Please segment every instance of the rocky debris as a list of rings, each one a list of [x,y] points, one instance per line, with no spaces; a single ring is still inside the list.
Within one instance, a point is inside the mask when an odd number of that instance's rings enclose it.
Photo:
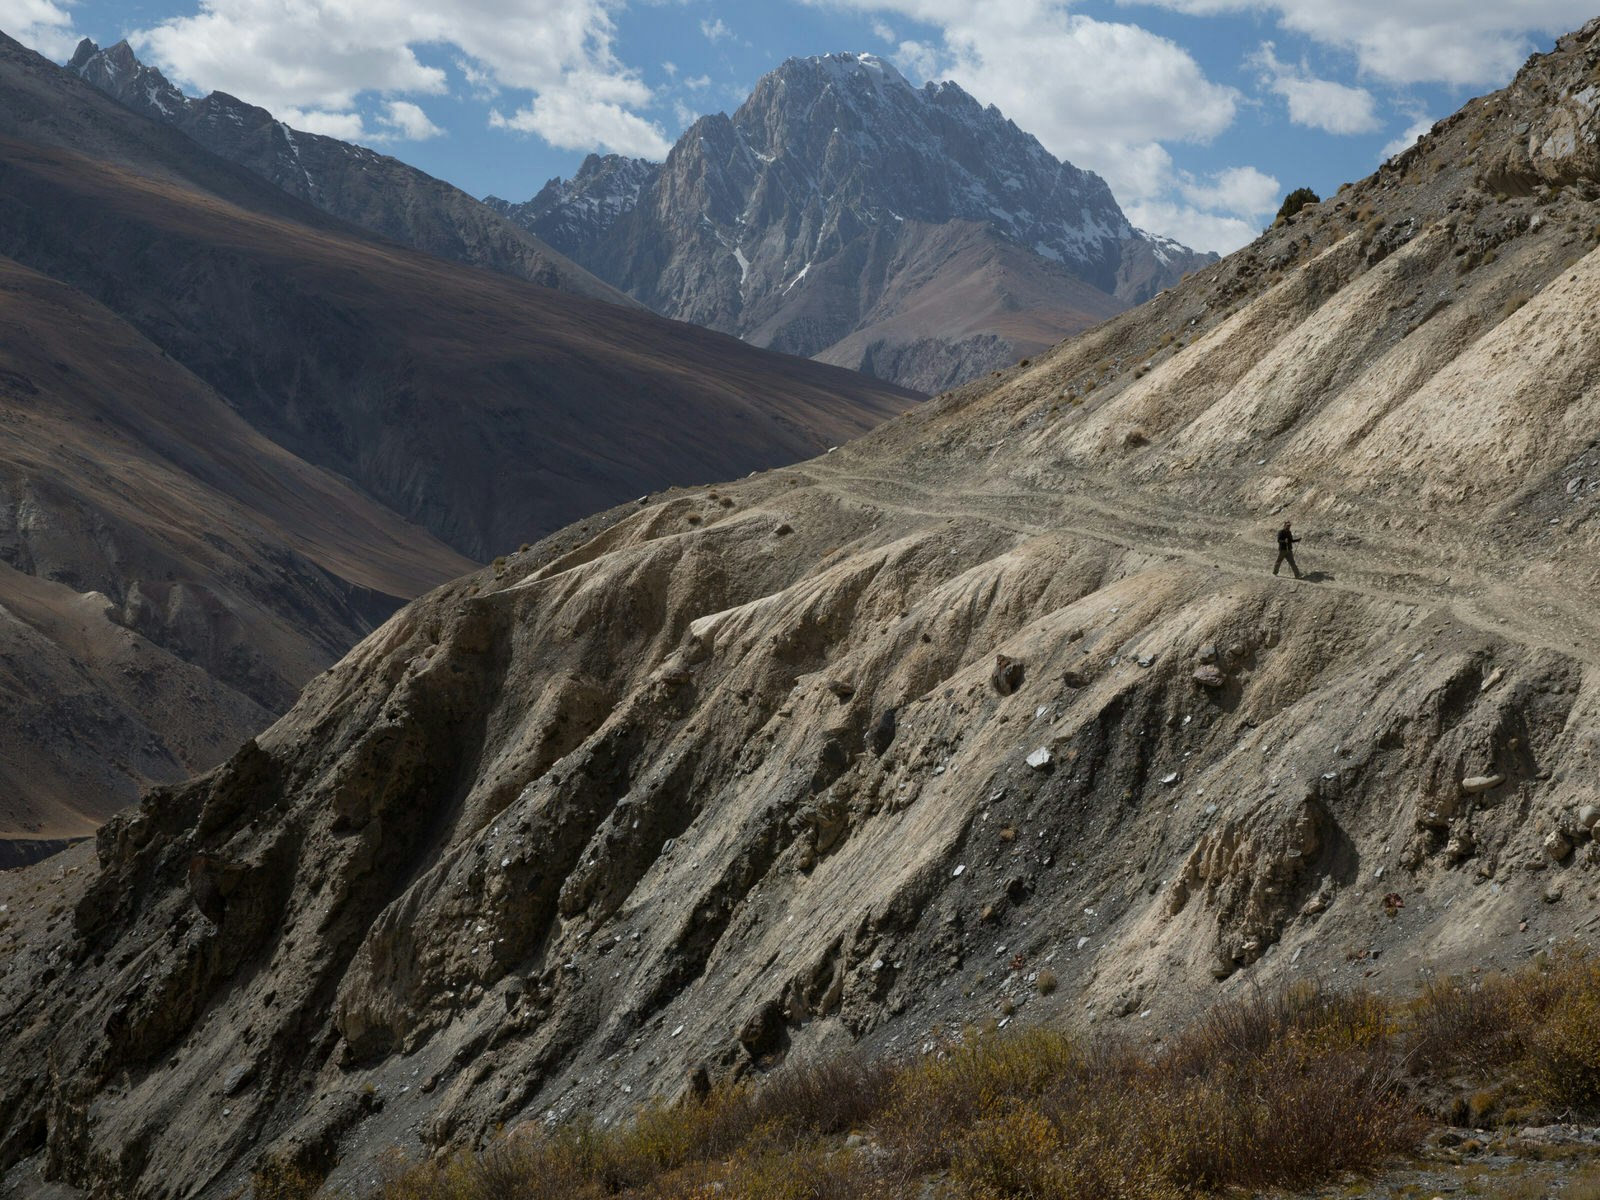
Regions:
[[[1571,855],[1574,847],[1571,838],[1562,829],[1554,829],[1546,836],[1542,844],[1544,852],[1554,861],[1563,862]]]
[[[1036,770],[1046,770],[1053,764],[1053,752],[1047,747],[1039,747],[1030,752],[1026,757],[1026,764]]]
[[[1202,687],[1214,689],[1224,687],[1228,679],[1220,668],[1210,664],[1204,664],[1194,669],[1191,674],[1192,679]]]
[[[1234,818],[1201,835],[1182,870],[1169,888],[1165,909],[1168,919],[1177,918],[1197,895],[1214,922],[1218,963],[1234,966],[1253,962],[1277,939],[1285,923],[1303,906],[1300,897],[1320,883],[1318,856],[1329,838],[1331,821],[1324,807],[1312,799],[1293,807],[1269,806],[1245,818]]]
[[[881,711],[868,731],[866,741],[874,755],[880,757],[889,749],[895,738],[897,730],[897,716],[895,708],[891,707]]]
[[[1484,792],[1498,787],[1506,780],[1502,774],[1465,776],[1459,785],[1464,793],[1473,794]]]
[[[1003,654],[999,654],[990,677],[991,685],[997,693],[1003,696],[1011,695],[1020,688],[1024,679],[1025,671],[1024,663]]]

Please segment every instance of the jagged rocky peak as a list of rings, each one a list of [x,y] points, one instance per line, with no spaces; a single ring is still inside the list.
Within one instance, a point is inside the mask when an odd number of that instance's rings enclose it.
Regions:
[[[1011,239],[1057,261],[1068,263],[1097,286],[1112,290],[1121,241],[1136,235],[1102,179],[1058,160],[993,106],[984,106],[953,82],[930,83],[917,90],[891,65],[871,55],[837,54],[791,59],[762,79],[732,118],[733,127],[761,163],[792,162],[810,174],[823,195],[845,194],[873,205],[881,217],[939,222],[965,220],[989,224]]]
[[[524,224],[509,220],[460,190],[398,160],[334,138],[292,129],[266,109],[219,91],[198,99],[186,95],[155,68],[142,63],[125,40],[105,49],[84,38],[66,68],[127,107],[160,124],[172,126],[215,155],[246,168],[291,195],[337,217],[432,254],[504,272],[543,285],[624,304],[633,303],[532,236]]]
[[[181,116],[192,102],[158,70],[141,62],[125,38],[104,50],[89,38],[83,38],[68,64],[68,69],[121,102],[158,119],[172,120]]]
[[[590,158],[572,180],[553,180],[527,204],[495,206],[608,281],[661,312],[740,336],[754,343],[863,370],[935,392],[1037,351],[1169,286],[1184,273],[1213,259],[1168,242],[1157,244],[1131,226],[1102,178],[1053,157],[1036,138],[950,81],[914,86],[890,64],[871,54],[840,53],[790,59],[761,79],[734,114],[706,114],[682,135],[662,165],[617,157]]]
[[[660,170],[660,163],[613,154],[589,154],[571,180],[553,177],[531,200],[517,204],[494,196],[485,197],[484,203],[502,215],[531,230],[556,249],[566,253],[604,235],[618,219],[637,207],[642,191],[653,183]]]

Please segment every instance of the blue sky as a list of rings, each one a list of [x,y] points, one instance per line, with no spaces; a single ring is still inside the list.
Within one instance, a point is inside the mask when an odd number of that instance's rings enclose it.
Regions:
[[[127,36],[139,54],[192,93],[222,89],[268,107],[290,124],[364,142],[478,194],[526,200],[552,175],[569,175],[593,149],[658,158],[698,114],[735,109],[760,76],[789,56],[866,50],[893,61],[913,82],[952,78],[983,102],[994,104],[1058,156],[1103,174],[1135,225],[1223,253],[1244,243],[1268,221],[1286,191],[1305,184],[1323,195],[1368,172],[1470,96],[1503,85],[1526,56],[1600,11],[1600,0],[1136,0],[524,0],[0,0],[0,28],[60,61],[82,35],[106,45]]]

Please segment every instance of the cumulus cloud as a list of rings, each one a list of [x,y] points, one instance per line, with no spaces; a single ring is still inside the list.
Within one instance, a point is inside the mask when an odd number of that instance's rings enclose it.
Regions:
[[[629,155],[663,158],[670,146],[660,128],[615,103],[597,102],[580,91],[549,91],[536,96],[532,104],[508,116],[497,110],[490,111],[490,125],[494,127],[536,134],[556,148],[574,150],[599,149]]]
[[[64,60],[71,55],[78,37],[73,31],[71,17],[63,5],[47,0],[0,0],[0,28],[21,43],[54,60]]]
[[[637,113],[655,100],[636,72],[622,65],[613,51],[614,30],[607,0],[459,0],[447,5],[421,0],[296,0],[202,0],[198,14],[170,19],[129,38],[141,54],[178,80],[206,92],[219,87],[280,113],[297,112],[308,127],[361,121],[361,106],[366,103],[379,137],[408,137],[424,128],[407,109],[398,114],[389,105],[400,98],[439,95],[448,91],[447,73],[418,59],[418,47],[453,47],[470,86],[481,94],[496,89],[531,92],[532,102],[510,114],[495,113],[494,125],[536,133],[562,148],[585,149],[601,146],[631,154],[662,156],[668,146],[659,129]]]
[[[1356,134],[1374,131],[1382,126],[1372,94],[1366,89],[1316,77],[1303,62],[1296,67],[1277,60],[1274,43],[1266,41],[1249,60],[1261,73],[1263,85],[1286,100],[1290,119],[1293,123],[1337,134]]]
[[[732,31],[721,18],[717,17],[713,20],[700,20],[700,28],[706,39],[714,44],[722,40],[733,37]]]
[[[1206,212],[1169,201],[1151,201],[1125,206],[1126,214],[1135,227],[1164,234],[1191,248],[1228,254],[1255,239],[1261,233],[1261,225],[1236,217]]]
[[[384,106],[384,114],[380,118],[381,124],[393,132],[393,136],[401,140],[416,141],[424,140],[442,135],[444,131],[432,122],[420,106],[408,101],[390,100]]]
[[[274,115],[293,128],[346,141],[367,143],[382,140],[366,129],[363,117],[358,112],[344,112],[286,107],[276,111]]]
[[[1130,221],[1137,227],[1164,234],[1196,249],[1228,253],[1255,239],[1282,200],[1282,188],[1278,179],[1251,166],[1230,167],[1202,176],[1177,171],[1168,195],[1154,195],[1123,206]]]
[[[986,103],[993,103],[1054,153],[1105,174],[1116,189],[1124,150],[1172,139],[1205,141],[1232,123],[1239,98],[1235,90],[1209,81],[1191,55],[1173,42],[1130,24],[1105,22],[1070,12],[1066,0],[1015,0],[1003,6],[976,0],[815,0],[841,3],[862,12],[898,14],[940,27],[941,42],[904,40],[895,56],[902,69],[921,78],[951,79]]]
[[[1117,0],[1122,5],[1145,4],[1201,16],[1254,10],[1273,16],[1283,28],[1354,53],[1364,74],[1394,84],[1438,83],[1464,86],[1496,84],[1508,78],[1540,41],[1579,26],[1595,14],[1593,0],[1521,0],[1500,4],[1465,3],[1459,0],[1315,0]]]
[[[1281,186],[1278,179],[1251,166],[1226,168],[1204,179],[1186,176],[1180,180],[1179,189],[1186,200],[1198,209],[1229,214],[1243,218],[1258,218],[1274,212],[1281,202]]]

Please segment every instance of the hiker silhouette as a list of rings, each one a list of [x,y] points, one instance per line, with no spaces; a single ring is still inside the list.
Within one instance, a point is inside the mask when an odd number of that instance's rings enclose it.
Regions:
[[[1273,575],[1277,575],[1281,566],[1285,561],[1290,566],[1296,579],[1300,579],[1302,575],[1296,563],[1292,546],[1301,539],[1292,535],[1290,522],[1286,520],[1277,535],[1278,553],[1273,570]]]

